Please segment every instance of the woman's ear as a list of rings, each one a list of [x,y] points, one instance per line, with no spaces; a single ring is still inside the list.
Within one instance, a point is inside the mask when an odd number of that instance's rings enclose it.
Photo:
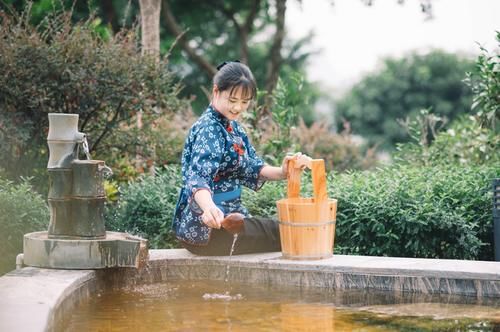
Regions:
[[[214,96],[219,93],[219,90],[217,85],[215,84],[214,83],[212,90],[212,95]]]

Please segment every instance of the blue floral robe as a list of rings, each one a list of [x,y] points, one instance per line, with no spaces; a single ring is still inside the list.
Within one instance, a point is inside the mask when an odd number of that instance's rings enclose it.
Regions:
[[[264,162],[256,154],[244,130],[237,121],[230,121],[210,105],[196,123],[192,126],[186,139],[182,157],[182,178],[183,184],[177,204],[173,222],[173,227],[178,239],[194,245],[206,245],[209,241],[211,229],[200,220],[202,212],[193,197],[198,190],[208,189],[211,193],[217,206],[222,210],[225,215],[232,212],[238,212],[248,216],[248,212],[241,204],[241,186],[245,186],[257,191],[265,182],[258,177]]]

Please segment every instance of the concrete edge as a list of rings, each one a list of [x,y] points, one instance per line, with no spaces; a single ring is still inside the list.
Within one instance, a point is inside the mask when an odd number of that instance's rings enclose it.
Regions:
[[[26,267],[22,269],[11,271],[0,278],[0,324],[0,331],[53,331],[58,316],[57,311],[62,308],[71,310],[83,297],[75,298],[74,293],[87,286],[96,282],[96,272],[87,270],[55,270]],[[62,306],[63,302],[69,306]]]
[[[328,259],[311,261],[296,261],[282,259],[281,252],[233,256],[205,257],[196,256],[183,249],[165,251],[150,251],[150,266],[157,269],[161,266],[166,266],[168,275],[172,278],[207,279],[224,280],[226,267],[229,265],[231,269],[230,279],[243,282],[251,282],[273,284],[284,284],[302,287],[320,287],[330,289],[373,289],[385,291],[431,294],[444,294],[466,296],[477,298],[500,298],[500,262],[447,260],[338,255]]]
[[[302,261],[283,259],[281,253],[277,252],[232,256],[215,256],[207,257],[197,256],[183,249],[170,249],[168,250],[150,250],[150,263],[159,262],[163,260],[174,262],[182,260],[184,264],[202,264],[219,265],[248,266],[264,268],[283,269],[298,271],[320,271],[342,273],[353,273],[386,276],[440,277],[445,278],[470,279],[500,281],[500,262],[439,259],[405,258],[389,257],[336,255],[329,259]]]
[[[226,266],[230,265],[230,280],[235,280],[240,282],[288,285],[300,287],[322,287],[330,290],[339,289],[373,289],[387,291],[432,294],[453,294],[470,296],[479,300],[485,297],[500,298],[500,262],[479,262],[444,260],[431,260],[337,255],[330,259],[315,261],[290,261],[281,259],[281,253],[267,253],[229,257],[202,257],[193,255],[183,249],[171,249],[169,250],[150,250],[150,260],[147,268],[140,270],[129,268],[120,268],[104,270],[56,270],[28,267],[13,271],[0,278],[0,331],[51,331],[56,329],[57,324],[81,302],[89,298],[93,293],[114,287],[166,281],[181,278],[219,280],[225,280]],[[412,270],[404,263],[416,265],[416,269]]]

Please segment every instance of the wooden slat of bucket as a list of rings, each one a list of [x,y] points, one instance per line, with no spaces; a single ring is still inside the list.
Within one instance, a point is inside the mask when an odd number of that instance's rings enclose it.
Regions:
[[[287,194],[288,198],[299,198],[300,196],[301,178],[302,170],[299,166],[298,168],[295,160],[290,160],[288,165],[287,184]]]
[[[318,202],[328,199],[327,195],[326,178],[325,165],[323,160],[312,160],[312,177],[314,192],[314,199]]]
[[[317,201],[326,200],[327,198],[326,175],[324,160],[320,159],[312,159],[306,156],[302,156],[295,160],[290,160],[289,163],[287,181],[288,179],[287,188],[287,192],[288,198],[296,198],[300,197],[301,176],[302,172],[302,167],[306,166],[311,169],[314,192],[314,197]]]

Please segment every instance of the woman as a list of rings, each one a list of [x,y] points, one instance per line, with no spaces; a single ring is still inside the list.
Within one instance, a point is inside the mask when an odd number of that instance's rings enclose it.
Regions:
[[[218,71],[213,79],[212,100],[207,109],[191,128],[186,140],[182,156],[182,186],[174,217],[173,227],[177,237],[189,251],[201,255],[229,255],[234,236],[221,226],[242,223],[243,229],[234,248],[234,254],[280,250],[279,228],[276,222],[269,219],[251,217],[241,202],[241,187],[245,186],[257,191],[268,180],[282,180],[286,178],[288,161],[301,155],[285,157],[281,167],[266,165],[256,153],[243,128],[237,121],[256,96],[256,84],[253,75],[247,66],[239,62],[225,62],[217,67]]]

